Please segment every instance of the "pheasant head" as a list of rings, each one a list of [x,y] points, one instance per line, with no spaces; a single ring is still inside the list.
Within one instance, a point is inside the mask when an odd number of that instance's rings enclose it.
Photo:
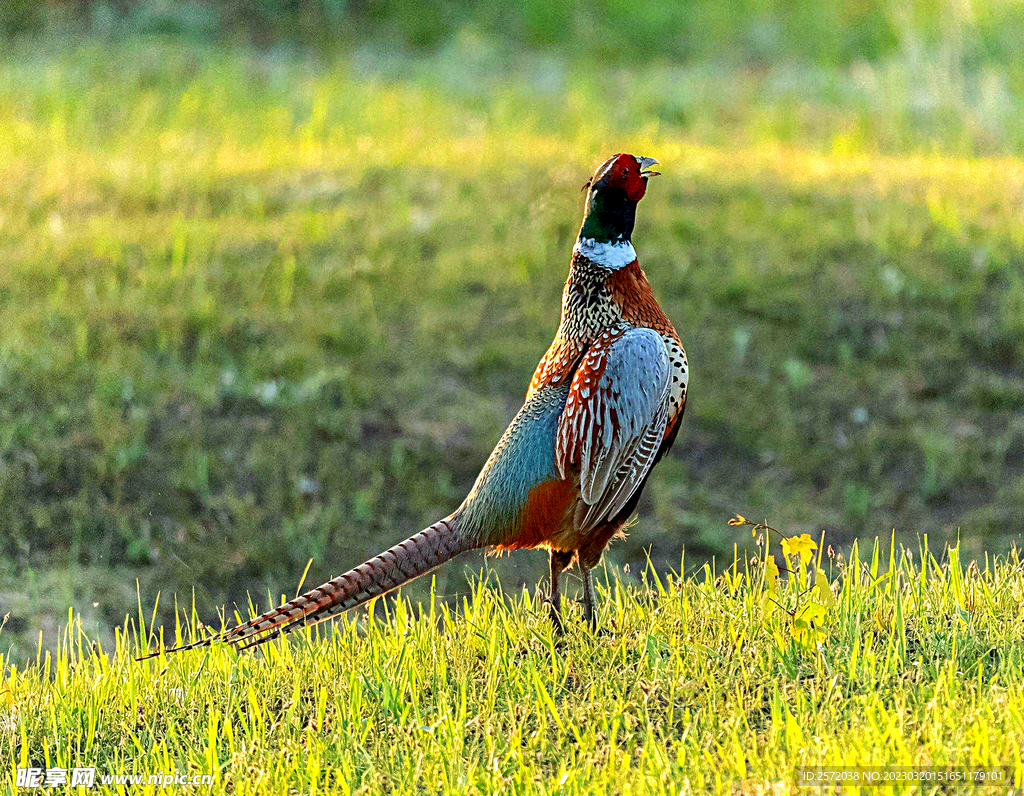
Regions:
[[[659,162],[653,158],[621,153],[613,156],[603,163],[584,186],[587,196],[583,220],[576,248],[597,264],[609,267],[621,267],[636,258],[630,240],[635,222],[637,204],[645,194],[649,178],[660,174],[649,169]]]

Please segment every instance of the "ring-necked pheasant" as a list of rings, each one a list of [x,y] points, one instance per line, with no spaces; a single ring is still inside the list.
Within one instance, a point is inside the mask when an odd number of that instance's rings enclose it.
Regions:
[[[680,338],[655,299],[631,242],[637,205],[645,193],[656,159],[619,153],[603,163],[586,185],[586,205],[563,293],[561,319],[554,341],[536,368],[523,405],[492,452],[465,501],[452,514],[374,558],[279,607],[213,637],[175,649],[189,649],[218,640],[248,648],[298,627],[322,621],[389,591],[470,549],[548,548],[550,555],[550,611],[557,630],[562,630],[559,587],[560,574],[575,560],[582,575],[585,618],[595,626],[594,600],[590,572],[611,539],[620,532],[635,507],[650,472],[675,440],[685,408],[688,369]]]

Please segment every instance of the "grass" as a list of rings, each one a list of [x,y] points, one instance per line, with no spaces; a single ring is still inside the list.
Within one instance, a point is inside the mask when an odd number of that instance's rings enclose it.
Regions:
[[[145,596],[195,591],[202,609],[290,587],[312,557],[311,580],[324,580],[434,521],[458,504],[514,410],[557,322],[560,289],[580,212],[579,185],[608,152],[626,149],[658,156],[665,168],[642,205],[635,241],[653,285],[687,345],[694,376],[685,429],[648,488],[637,529],[611,552],[613,565],[672,567],[685,546],[692,561],[727,555],[738,537],[721,525],[735,509],[848,542],[891,528],[961,542],[966,556],[1010,547],[1024,506],[1024,284],[1020,263],[1024,177],[1020,144],[1016,94],[974,93],[971,75],[890,65],[839,72],[749,71],[700,64],[627,70],[509,52],[470,37],[431,59],[409,59],[366,48],[335,60],[138,40],[11,46],[0,59],[0,387],[0,584],[15,660],[31,656],[39,630],[51,643],[70,603],[90,633],[102,637],[134,605],[136,577]],[[533,583],[544,569],[541,557],[522,554],[495,565],[507,587]],[[438,573],[441,594],[459,594],[463,574],[453,566]]]
[[[247,655],[222,647],[138,663],[132,657],[158,643],[147,610],[124,625],[109,648],[89,636],[75,617],[54,655],[43,651],[32,665],[0,668],[0,759],[8,761],[0,776],[12,788],[15,766],[61,767],[95,766],[99,774],[213,774],[216,790],[239,794],[314,793],[643,793],[785,793],[795,791],[794,768],[799,765],[1008,765],[1021,777],[1024,742],[1024,567],[1017,552],[966,565],[957,549],[912,551],[876,542],[861,556],[856,546],[844,557],[824,550],[784,557],[772,541],[773,558],[793,572],[777,580],[764,565],[768,551],[763,539],[760,552],[716,572],[705,566],[683,578],[647,573],[643,585],[616,581],[599,590],[601,636],[584,629],[576,606],[567,637],[553,638],[544,606],[528,591],[510,591],[480,578],[456,613],[433,596],[418,607],[400,598],[384,616],[347,617],[317,634],[306,631]],[[878,788],[871,793],[974,793],[973,788]],[[812,627],[794,628],[814,605],[820,608]],[[194,632],[194,618],[185,614],[176,633]]]
[[[0,36],[43,30],[71,36],[87,33],[118,41],[141,34],[195,42],[251,41],[265,47],[316,47],[327,51],[372,40],[385,40],[389,48],[429,53],[467,35],[503,41],[520,50],[593,55],[599,63],[642,64],[654,61],[720,61],[761,66],[767,63],[790,62],[834,68],[916,54],[937,53],[944,59],[960,59],[974,67],[996,66],[1020,79],[1021,7],[1012,0],[988,0],[973,4],[928,0],[902,4],[886,0],[838,0],[828,4],[806,0],[782,3],[771,0],[684,0],[632,0],[628,2],[593,2],[586,0],[551,0],[511,4],[485,0],[379,0],[368,4],[329,0],[101,0],[7,0],[0,8]]]
[[[1024,504],[1024,85],[1016,4],[919,2],[907,11],[883,4],[644,4],[526,3],[507,13],[477,1],[452,31],[449,4],[325,3],[185,4],[82,4],[95,37],[62,37],[60,28],[0,43],[0,754],[0,782],[12,789],[17,766],[96,766],[101,774],[211,774],[230,793],[790,792],[798,764],[1007,764],[1021,772],[1024,573],[1016,543]],[[685,429],[647,488],[638,525],[608,555],[599,637],[574,624],[566,639],[554,639],[533,585],[544,568],[542,555],[519,554],[489,563],[473,556],[334,626],[243,656],[222,648],[137,664],[133,657],[251,593],[280,595],[309,564],[314,583],[339,573],[452,510],[520,401],[556,323],[560,288],[581,208],[578,188],[595,164],[618,149],[658,156],[664,168],[642,206],[635,242],[658,295],[686,341],[694,374]],[[745,528],[722,523],[735,510],[830,539],[810,571],[753,543]],[[349,51],[222,45],[232,31],[318,40],[323,14],[348,15]],[[44,24],[36,3],[0,3],[0,33]],[[868,541],[889,528],[924,538],[913,552]],[[369,25],[386,44],[363,41],[359,25]]]

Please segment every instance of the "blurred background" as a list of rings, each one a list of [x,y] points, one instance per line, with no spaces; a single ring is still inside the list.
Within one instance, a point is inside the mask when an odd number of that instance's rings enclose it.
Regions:
[[[1016,0],[777,0],[548,0],[447,2],[386,0],[0,0],[0,615],[9,614],[0,642],[18,660],[56,643],[70,604],[100,641],[140,602],[170,620],[174,596],[212,620],[217,607],[293,592],[311,558],[307,587],[340,573],[453,510],[521,401],[532,371],[557,327],[560,292],[582,208],[581,184],[610,152],[655,155],[664,165],[641,207],[635,239],[645,270],[687,345],[693,374],[686,420],[673,452],[650,480],[635,528],[606,558],[609,576],[637,577],[649,560],[661,570],[732,561],[734,544],[749,550],[749,532],[724,525],[734,511],[843,546],[892,531],[908,546],[927,533],[932,547],[959,536],[972,556],[1004,550],[1019,538],[1024,498],[1024,4]],[[468,556],[436,573],[438,594],[459,596],[467,574],[485,566],[508,587],[532,586],[546,568],[542,552],[496,559]]]

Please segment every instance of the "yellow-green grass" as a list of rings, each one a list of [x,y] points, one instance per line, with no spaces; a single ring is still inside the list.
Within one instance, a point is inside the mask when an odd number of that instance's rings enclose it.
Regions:
[[[796,552],[786,560],[772,541],[773,560],[799,574],[776,581],[765,574],[765,549],[716,573],[706,566],[685,577],[648,575],[642,585],[617,583],[599,590],[601,635],[590,634],[574,605],[567,637],[553,637],[545,606],[529,592],[509,592],[481,579],[455,612],[433,596],[419,606],[399,599],[381,616],[348,617],[316,634],[308,630],[248,654],[220,647],[137,662],[132,658],[158,644],[147,610],[123,626],[114,645],[96,643],[75,619],[56,653],[43,652],[26,667],[5,666],[0,681],[0,783],[13,788],[16,767],[96,768],[98,774],[211,774],[215,792],[245,794],[310,793],[567,794],[796,793],[796,766],[1012,766],[1021,787],[1024,734],[1024,569],[1017,553],[968,566],[956,549],[935,553],[880,545],[842,557],[818,549],[806,569]],[[865,787],[864,793],[978,793],[973,787]],[[819,606],[815,632],[795,633],[794,618],[808,617],[810,606]],[[86,792],[126,792],[123,788],[98,786]],[[176,633],[195,633],[193,616]],[[821,568],[812,589],[808,572]]]
[[[581,210],[579,186],[608,152],[628,150],[658,157],[664,168],[641,207],[635,243],[656,291],[687,344],[693,371],[689,412],[675,449],[652,478],[630,539],[612,548],[612,565],[672,567],[685,545],[692,562],[728,552],[735,538],[721,520],[736,509],[846,541],[887,530],[963,539],[965,553],[1007,549],[1024,507],[1024,293],[1021,159],[960,155],[979,119],[969,107],[941,106],[925,140],[897,94],[878,104],[780,88],[786,77],[706,69],[605,70],[542,58],[503,61],[470,42],[463,55],[424,63],[359,52],[338,60],[131,42],[6,50],[0,61],[0,590],[16,660],[31,654],[40,628],[50,641],[69,604],[77,607],[89,632],[103,638],[134,603],[137,576],[144,600],[195,589],[201,610],[290,587],[312,556],[311,580],[324,581],[453,510],[515,409],[557,322],[560,289]],[[543,569],[543,556],[524,553],[496,563],[507,587],[533,583]],[[457,594],[464,570],[439,570],[439,592]]]

